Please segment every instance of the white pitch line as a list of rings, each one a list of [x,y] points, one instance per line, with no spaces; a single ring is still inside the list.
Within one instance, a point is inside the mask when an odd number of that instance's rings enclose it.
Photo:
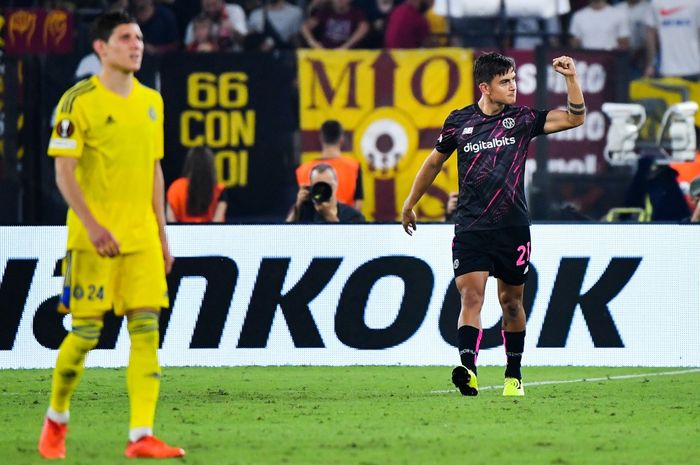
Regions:
[[[653,372],[641,374],[635,374],[611,376],[592,378],[583,378],[568,380],[558,380],[527,382],[523,385],[527,387],[546,385],[567,384],[585,382],[595,382],[615,380],[620,380],[658,376],[680,375],[700,372],[700,368],[696,368],[692,369],[663,372]],[[447,393],[459,392],[455,389],[448,390],[433,390],[429,392],[432,394],[449,394]],[[480,387],[479,390],[503,389],[503,385],[493,385],[489,386]]]

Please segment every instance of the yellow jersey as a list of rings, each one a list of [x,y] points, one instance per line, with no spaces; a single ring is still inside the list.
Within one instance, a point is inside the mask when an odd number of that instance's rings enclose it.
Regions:
[[[107,89],[94,75],[76,84],[63,95],[57,107],[54,128],[49,142],[48,155],[54,157],[73,157],[78,159],[76,178],[90,210],[98,222],[109,230],[120,244],[120,252],[128,253],[160,246],[157,220],[152,205],[155,161],[163,157],[163,100],[159,93],[141,84],[134,77],[134,85],[129,97],[124,97]],[[69,250],[95,250],[84,226],[73,210],[69,209],[67,218]]]

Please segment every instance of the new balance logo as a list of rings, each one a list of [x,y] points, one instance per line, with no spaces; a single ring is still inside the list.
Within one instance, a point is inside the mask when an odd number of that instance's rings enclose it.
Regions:
[[[516,140],[514,137],[506,137],[504,136],[499,138],[495,138],[489,141],[482,141],[471,143],[472,142],[465,144],[463,151],[466,153],[472,152],[477,153],[485,149],[490,149],[515,144]]]

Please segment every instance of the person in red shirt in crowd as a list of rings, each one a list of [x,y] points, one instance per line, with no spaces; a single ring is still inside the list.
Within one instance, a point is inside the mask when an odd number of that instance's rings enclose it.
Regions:
[[[369,24],[363,11],[352,5],[352,0],[331,0],[330,5],[319,9],[311,14],[302,25],[301,32],[309,47],[319,49],[349,49],[358,47],[369,31]]]
[[[183,177],[176,179],[170,186],[167,192],[167,206],[166,217],[168,222],[200,223],[211,222],[224,223],[227,206],[227,202],[222,195],[224,191],[224,185],[217,182],[216,172],[214,162],[214,155],[208,147],[194,147],[188,152],[183,171]]]
[[[404,49],[419,48],[425,45],[430,33],[429,28],[429,24],[424,14],[430,7],[430,0],[406,0],[391,11],[387,24],[385,35],[385,48],[399,48]]]

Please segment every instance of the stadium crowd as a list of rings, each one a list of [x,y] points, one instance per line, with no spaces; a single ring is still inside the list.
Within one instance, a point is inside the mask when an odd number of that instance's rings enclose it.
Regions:
[[[666,27],[665,20],[672,8],[685,9],[687,18],[682,19],[699,26],[694,2],[682,0],[573,0],[536,1],[522,11],[489,11],[489,4],[502,4],[497,0],[483,2],[483,6],[475,6],[463,0],[138,0],[9,0],[7,7],[66,8],[76,13],[78,29],[86,29],[93,17],[104,11],[129,10],[137,19],[144,34],[147,53],[158,54],[178,50],[197,52],[290,49],[301,47],[335,49],[415,48],[436,46],[509,47],[530,49],[544,41],[554,46],[570,46],[574,48],[631,51],[634,70],[640,75],[688,76],[697,78],[700,73],[700,54],[697,37],[685,39]],[[686,59],[686,45],[689,53],[699,59]],[[537,14],[538,4],[547,7]],[[89,50],[90,44],[79,44]]]
[[[85,55],[74,74],[77,80],[99,72],[100,64],[92,49],[87,32],[92,19],[104,11],[126,10],[137,19],[143,34],[146,54],[161,55],[173,52],[206,53],[220,51],[235,53],[245,51],[270,52],[303,48],[326,49],[406,49],[443,46],[531,49],[544,43],[554,47],[628,52],[631,78],[648,77],[679,77],[693,81],[700,81],[700,5],[694,0],[542,0],[523,3],[522,11],[507,11],[500,0],[473,2],[466,0],[72,0],[9,0],[8,7],[64,8],[74,12],[76,50]],[[692,213],[691,195],[685,192]],[[499,5],[495,14],[488,6]],[[449,218],[450,204],[446,202],[446,213]],[[697,31],[688,37],[688,30]],[[347,181],[339,179],[341,186]]]

